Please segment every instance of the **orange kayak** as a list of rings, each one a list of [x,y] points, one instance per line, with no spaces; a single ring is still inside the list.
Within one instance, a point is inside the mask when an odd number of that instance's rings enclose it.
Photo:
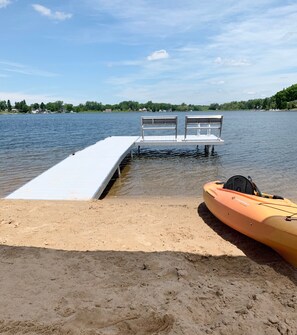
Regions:
[[[204,185],[203,192],[204,201],[208,209],[220,220],[232,228],[256,240],[269,246],[279,253],[283,258],[293,265],[297,267],[297,205],[289,200],[276,196],[261,193],[252,182],[251,185],[244,184],[236,182],[236,177],[241,178],[245,178],[240,176],[235,176],[231,182],[223,183],[218,181],[210,182]]]

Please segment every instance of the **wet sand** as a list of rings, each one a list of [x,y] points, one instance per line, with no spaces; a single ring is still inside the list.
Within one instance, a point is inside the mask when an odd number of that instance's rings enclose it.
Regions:
[[[139,199],[127,198],[106,198],[100,201],[81,202],[0,200],[0,334],[84,334],[88,335],[153,334],[296,334],[297,328],[296,314],[297,310],[297,270],[285,262],[271,249],[240,234],[224,225],[209,213],[201,198],[164,198]]]

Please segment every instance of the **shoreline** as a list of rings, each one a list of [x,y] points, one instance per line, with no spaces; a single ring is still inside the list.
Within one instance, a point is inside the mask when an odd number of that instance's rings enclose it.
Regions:
[[[0,276],[1,280],[0,291],[2,302],[0,306],[0,332],[10,334],[115,334],[256,334],[293,334],[297,327],[296,313],[297,305],[297,270],[281,259],[273,250],[234,231],[217,220],[206,208],[202,198],[192,197],[173,198],[165,197],[146,198],[107,198],[95,201],[50,201],[0,200]]]
[[[89,251],[104,250],[158,252],[166,251],[183,252],[189,252],[204,255],[223,256],[245,256],[245,248],[244,243],[260,244],[236,232],[220,222],[209,212],[204,203],[202,197],[165,197],[107,197],[102,200],[80,201],[14,200],[0,199],[1,213],[1,233],[0,242],[6,245],[82,251]],[[230,235],[240,235],[243,243],[239,246],[235,243],[228,241]]]

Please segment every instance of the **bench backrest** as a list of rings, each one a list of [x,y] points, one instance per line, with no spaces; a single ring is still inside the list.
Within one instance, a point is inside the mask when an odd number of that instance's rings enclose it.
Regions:
[[[176,125],[177,123],[177,116],[173,116],[175,117],[142,117],[142,125],[161,125],[159,126],[166,125]]]
[[[144,138],[144,130],[175,130],[175,137],[177,137],[177,125],[178,117],[176,116],[145,116],[141,118],[142,138]]]
[[[186,116],[186,122],[187,124],[208,123],[222,123],[223,117],[222,115],[215,115],[211,116]]]
[[[195,116],[186,116],[185,119],[185,136],[186,138],[188,129],[197,129],[199,135],[201,129],[207,130],[208,135],[210,135],[213,128],[219,130],[219,136],[221,136],[223,117],[222,115],[197,115]]]

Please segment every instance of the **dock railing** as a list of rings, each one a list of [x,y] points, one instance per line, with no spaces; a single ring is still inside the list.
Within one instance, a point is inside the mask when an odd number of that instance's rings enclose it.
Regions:
[[[156,130],[174,130],[175,138],[176,140],[177,138],[177,125],[178,117],[176,116],[166,116],[162,117],[158,116],[145,116],[140,118],[141,119],[142,140],[144,140],[145,131]]]
[[[196,130],[196,134],[194,135],[198,136],[203,134],[208,135],[212,135],[216,130],[220,139],[221,135],[223,119],[223,116],[221,115],[202,116],[198,115],[200,116],[185,116],[185,141],[189,134],[188,134],[190,130]]]

